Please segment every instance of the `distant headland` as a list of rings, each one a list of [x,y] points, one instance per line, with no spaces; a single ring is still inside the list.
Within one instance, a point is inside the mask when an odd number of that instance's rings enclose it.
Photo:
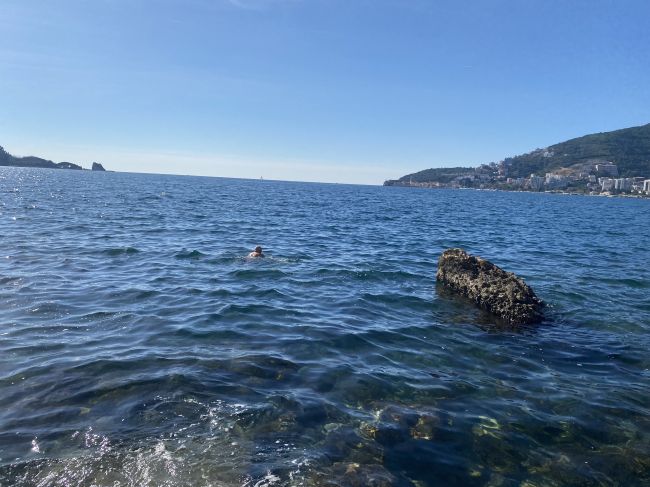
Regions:
[[[25,167],[42,168],[59,169],[82,170],[86,170],[82,166],[69,162],[58,162],[58,163],[38,157],[33,156],[17,157],[10,154],[0,145],[0,166]],[[91,169],[93,171],[107,171],[101,164],[93,161]]]
[[[428,188],[463,188],[494,189],[518,191],[541,191],[586,194],[650,196],[650,124],[641,126],[583,136],[517,156],[475,167],[431,168],[404,176],[399,179],[385,181],[384,186],[423,187]]]

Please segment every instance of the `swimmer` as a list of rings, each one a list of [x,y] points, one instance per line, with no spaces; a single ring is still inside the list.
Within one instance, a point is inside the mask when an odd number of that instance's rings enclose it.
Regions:
[[[248,257],[252,258],[265,257],[263,253],[263,250],[261,246],[256,246],[253,252],[250,253]]]

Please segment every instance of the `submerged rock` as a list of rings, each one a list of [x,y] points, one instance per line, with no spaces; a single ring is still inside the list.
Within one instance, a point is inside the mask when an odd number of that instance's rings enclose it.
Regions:
[[[442,253],[438,263],[437,280],[451,290],[470,299],[479,307],[495,315],[510,324],[528,324],[541,322],[543,318],[543,303],[526,283],[514,274],[503,270],[490,262],[479,257],[472,256],[461,249],[448,249]]]
[[[313,481],[313,485],[320,487],[330,486],[345,487],[392,487],[397,485],[397,479],[382,464],[362,464],[351,462],[340,462],[334,464],[327,470],[315,475]]]

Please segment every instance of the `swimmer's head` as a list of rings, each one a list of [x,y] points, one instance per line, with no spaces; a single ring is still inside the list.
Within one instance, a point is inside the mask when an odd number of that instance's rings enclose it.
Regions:
[[[257,253],[262,253],[263,251],[262,247],[258,245],[258,246],[255,247],[254,252]]]

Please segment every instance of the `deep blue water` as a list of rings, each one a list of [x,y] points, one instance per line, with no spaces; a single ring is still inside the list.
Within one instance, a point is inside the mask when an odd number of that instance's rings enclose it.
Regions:
[[[83,486],[470,486],[647,485],[650,480],[650,201],[541,194],[410,189],[167,176],[0,168],[0,486]],[[483,313],[435,287],[437,256],[447,247],[462,247],[524,277],[548,305],[548,321],[533,327],[505,328]],[[257,243],[265,247],[266,259],[244,258]]]

